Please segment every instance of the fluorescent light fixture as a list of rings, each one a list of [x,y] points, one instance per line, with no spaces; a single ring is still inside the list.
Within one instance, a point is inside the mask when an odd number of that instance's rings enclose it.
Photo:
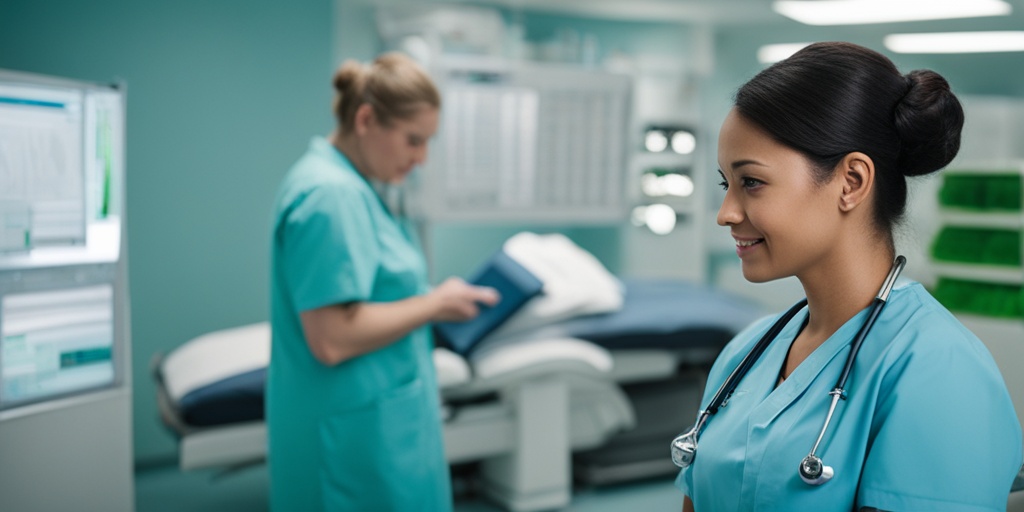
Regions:
[[[959,32],[937,33],[899,34],[888,35],[884,39],[884,44],[890,50],[897,53],[930,53],[935,54],[962,53],[1009,52],[1019,52],[1024,51],[1024,31],[992,31],[988,32]]]
[[[763,64],[768,64],[783,60],[812,43],[806,42],[803,43],[786,43],[765,45],[759,48],[757,55],[758,61]]]
[[[778,0],[773,3],[773,9],[780,14],[809,25],[847,25],[898,22],[1009,15],[1013,6],[1002,0]]]

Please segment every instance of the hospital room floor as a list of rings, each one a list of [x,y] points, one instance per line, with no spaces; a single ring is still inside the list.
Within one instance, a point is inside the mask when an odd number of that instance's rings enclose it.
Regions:
[[[266,466],[248,468],[226,476],[219,476],[213,471],[180,472],[174,465],[138,471],[135,480],[136,512],[178,512],[184,510],[193,512],[267,511],[267,490],[268,480]],[[667,478],[622,485],[577,490],[571,505],[561,510],[575,512],[605,512],[629,510],[674,511],[681,509],[681,494],[673,487],[671,478]],[[456,501],[455,512],[500,512],[501,509],[480,499],[464,498]]]

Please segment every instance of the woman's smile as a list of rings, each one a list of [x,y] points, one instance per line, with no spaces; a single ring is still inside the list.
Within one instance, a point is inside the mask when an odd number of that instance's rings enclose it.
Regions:
[[[756,250],[765,240],[762,238],[742,238],[734,236],[737,255],[742,258],[744,256]]]

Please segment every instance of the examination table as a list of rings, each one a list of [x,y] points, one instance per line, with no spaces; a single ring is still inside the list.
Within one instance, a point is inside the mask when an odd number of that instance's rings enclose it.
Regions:
[[[433,353],[444,411],[446,456],[452,464],[479,460],[479,479],[483,493],[507,509],[517,511],[552,509],[569,503],[573,481],[598,484],[674,472],[668,456],[668,442],[693,421],[710,364],[730,337],[762,314],[754,305],[720,291],[680,281],[625,280],[622,307],[609,313],[587,314],[542,325],[530,325],[512,332],[495,332],[466,358],[440,347]],[[179,466],[184,470],[233,467],[262,462],[266,451],[266,430],[263,421],[263,391],[270,350],[270,325],[262,323],[203,334],[153,362],[162,420],[179,437]]]

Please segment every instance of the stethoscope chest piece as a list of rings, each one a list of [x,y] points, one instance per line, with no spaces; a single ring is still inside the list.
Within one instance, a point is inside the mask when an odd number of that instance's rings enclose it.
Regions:
[[[685,468],[690,466],[693,462],[696,454],[698,438],[705,423],[710,415],[710,411],[704,410],[700,414],[696,423],[689,431],[673,439],[671,446],[671,455],[673,463],[680,468]]]
[[[672,460],[675,465],[681,468],[689,467],[692,464],[695,457],[697,446],[697,438],[695,429],[691,429],[689,432],[674,439],[672,445],[671,450]]]
[[[801,461],[799,468],[799,474],[801,479],[808,484],[817,486],[825,483],[832,479],[834,475],[834,469],[830,466],[825,466],[820,458],[814,455],[809,455]]]

